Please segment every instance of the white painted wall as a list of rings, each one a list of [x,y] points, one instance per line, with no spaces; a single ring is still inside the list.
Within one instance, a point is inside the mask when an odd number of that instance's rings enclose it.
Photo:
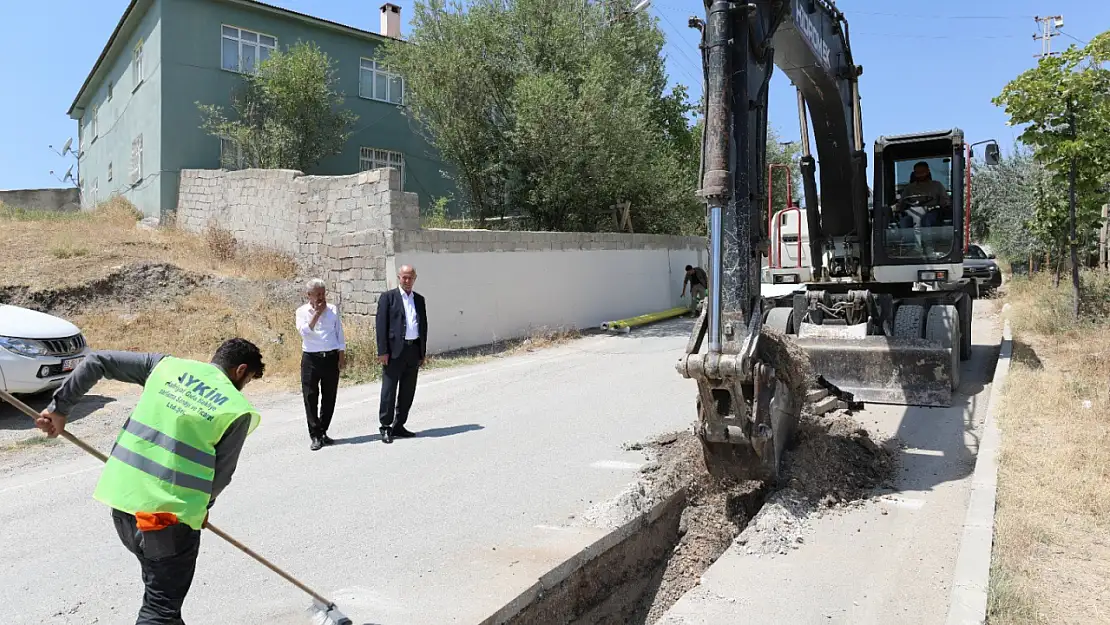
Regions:
[[[685,264],[698,265],[705,262],[705,250],[634,249],[630,250],[582,250],[444,253],[424,252],[397,252],[395,265],[412,264],[419,275],[414,289],[426,298],[429,321],[429,349],[432,353],[523,337],[540,328],[597,328],[602,322],[665,310],[689,302],[680,300]],[[397,286],[395,270],[387,277],[390,287]]]

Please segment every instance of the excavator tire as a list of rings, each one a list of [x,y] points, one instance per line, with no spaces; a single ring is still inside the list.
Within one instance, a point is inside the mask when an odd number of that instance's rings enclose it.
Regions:
[[[962,345],[960,316],[955,305],[935,305],[930,307],[926,324],[925,340],[937,343],[949,351],[949,375],[951,391],[956,391],[960,383],[960,354]]]

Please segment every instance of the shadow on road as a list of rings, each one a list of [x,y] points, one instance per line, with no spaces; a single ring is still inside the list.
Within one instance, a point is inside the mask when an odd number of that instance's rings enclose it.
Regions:
[[[31,419],[18,409],[4,401],[0,399],[0,429],[9,430],[29,430],[35,427]],[[82,397],[80,402],[75,405],[67,418],[67,423],[72,423],[83,418],[117,399],[93,394],[89,394]],[[52,400],[52,394],[47,393],[31,396],[18,396],[16,398],[38,412],[46,408]]]
[[[483,426],[476,424],[465,424],[461,425],[427,429],[415,432],[418,438],[441,438],[471,431],[484,429]],[[381,441],[381,434],[368,434],[354,437],[335,439],[335,445],[341,445],[360,444]],[[395,442],[405,440],[407,439],[395,439]]]

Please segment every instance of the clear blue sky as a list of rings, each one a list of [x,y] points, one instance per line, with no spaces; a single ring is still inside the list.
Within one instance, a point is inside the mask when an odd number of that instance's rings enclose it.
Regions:
[[[1006,116],[990,102],[1010,78],[1033,66],[1041,45],[1031,37],[1038,30],[1033,15],[1062,14],[1066,22],[1061,31],[1084,41],[1110,27],[1110,2],[1103,0],[938,0],[915,2],[881,0],[839,0],[838,7],[847,15],[856,62],[865,67],[861,82],[865,139],[869,144],[879,135],[961,126],[970,141],[996,138],[1006,153],[1018,134],[1005,124]],[[29,2],[4,1],[5,36],[0,39],[0,81],[7,93],[0,100],[0,189],[61,186],[49,171],[61,175],[74,160],[57,156],[48,146],[60,149],[68,137],[76,138],[76,123],[64,114],[129,1],[125,0],[56,0]],[[701,95],[697,32],[686,26],[690,13],[702,14],[700,0],[653,0],[650,10],[668,36],[667,65],[671,80],[689,85],[693,98]],[[378,2],[358,0],[269,0],[273,4],[370,30],[378,30]],[[785,140],[798,138],[795,94],[784,74],[777,72],[771,91],[771,123]],[[402,7],[402,34],[407,33],[412,0],[393,0]],[[1062,50],[1075,40],[1063,35],[1053,39],[1053,50]]]

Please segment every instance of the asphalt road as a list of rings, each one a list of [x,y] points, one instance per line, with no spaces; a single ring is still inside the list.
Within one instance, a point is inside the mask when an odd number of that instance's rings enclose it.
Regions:
[[[963,364],[960,392],[951,408],[898,407],[869,404],[854,416],[870,430],[883,435],[896,435],[905,446],[899,456],[900,469],[893,490],[862,505],[809,519],[803,544],[783,555],[749,555],[744,547],[734,544],[703,574],[701,584],[678,601],[658,625],[883,624],[929,625],[945,622],[951,586],[967,508],[981,427],[985,416],[1000,339],[1000,330],[993,301],[976,301],[972,358]]]
[[[589,337],[558,347],[468,367],[423,373],[409,425],[420,437],[385,445],[377,438],[377,384],[343,390],[330,434],[341,444],[311,453],[299,395],[288,395],[263,402],[263,424],[248,441],[235,479],[214,508],[209,520],[333,599],[356,623],[425,624],[478,622],[534,583],[538,577],[598,537],[602,530],[566,527],[569,517],[615,495],[637,478],[643,454],[623,451],[621,444],[689,426],[694,418],[694,385],[677,374],[672,366],[686,342],[691,322],[682,319],[635,331],[630,335]],[[118,541],[107,509],[90,497],[100,468],[96,460],[53,445],[18,451],[39,456],[0,474],[0,575],[0,623],[12,625],[133,623],[142,593],[138,564]],[[184,613],[187,623],[302,624],[309,597],[206,531],[197,573]]]

